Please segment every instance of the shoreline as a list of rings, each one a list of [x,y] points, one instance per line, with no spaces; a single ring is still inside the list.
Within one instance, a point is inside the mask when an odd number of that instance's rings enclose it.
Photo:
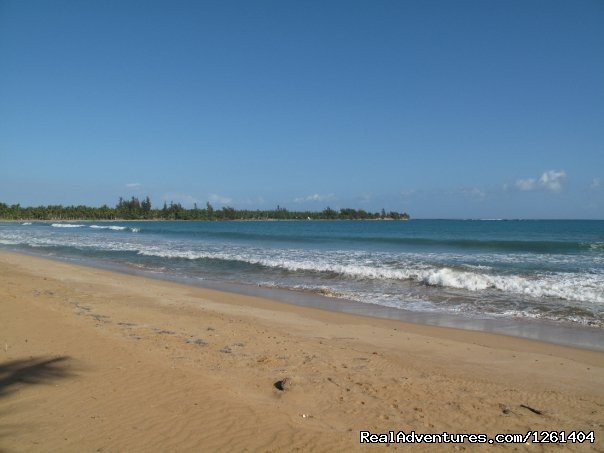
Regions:
[[[56,256],[47,256],[33,252],[12,250],[8,252],[79,266],[84,266],[127,275],[138,276],[155,280],[176,283],[203,289],[213,290],[241,295],[260,297],[284,304],[318,309],[336,313],[343,313],[367,317],[393,320],[411,324],[415,324],[497,334],[511,337],[539,341],[564,346],[604,352],[604,328],[539,319],[509,318],[470,316],[437,312],[418,312],[375,304],[365,303],[342,298],[323,296],[316,293],[285,288],[274,288],[237,283],[195,279],[163,274],[118,263],[108,263],[90,258]]]
[[[26,222],[49,223],[91,222],[104,222],[108,223],[117,222],[310,222],[318,222],[331,221],[335,222],[348,221],[394,221],[409,222],[412,218],[406,219],[380,218],[376,219],[297,219],[283,219],[273,218],[251,219],[166,219],[162,218],[148,219],[97,219],[75,218],[73,219],[0,219],[0,223],[17,223]],[[432,219],[423,219],[427,221]]]
[[[543,221],[582,222],[599,222],[604,221],[604,218],[496,218],[492,219],[488,218],[433,218],[411,217],[407,219],[380,218],[376,219],[312,219],[309,221],[332,221],[336,222],[341,221],[401,221],[406,222],[415,220],[426,221],[449,221],[472,222],[524,222]],[[0,223],[38,222],[42,223],[57,222],[59,223],[79,221],[86,222],[183,222],[225,222],[248,221],[260,222],[265,221],[299,221],[308,222],[308,219],[279,219],[275,218],[263,219],[204,219],[166,219],[162,218],[152,219],[99,219],[75,218],[73,219],[0,219]]]
[[[0,371],[4,384],[0,389],[0,447],[9,451],[93,451],[99,449],[136,451],[207,450],[366,450],[359,442],[359,431],[385,432],[402,429],[422,433],[523,433],[526,429],[595,431],[596,444],[566,445],[571,449],[597,449],[604,432],[601,408],[604,404],[604,353],[489,333],[430,326],[291,305],[256,296],[240,295],[1,251],[0,258]],[[286,391],[276,390],[275,383],[288,379]],[[418,452],[431,447],[416,445]],[[12,372],[22,378],[6,378]],[[517,449],[512,443],[501,448]]]

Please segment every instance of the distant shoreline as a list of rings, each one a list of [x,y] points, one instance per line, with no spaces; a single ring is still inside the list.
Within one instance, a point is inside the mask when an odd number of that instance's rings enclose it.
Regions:
[[[84,218],[62,219],[36,219],[32,218],[12,219],[4,219],[0,218],[0,222],[9,223],[31,222],[46,223],[93,222],[268,222],[298,222],[321,221],[407,221],[412,220],[408,218],[406,219],[381,218],[375,219],[330,219],[326,218],[304,219],[280,219],[276,218],[256,219],[167,219],[158,218],[156,219],[98,219]]]
[[[411,217],[405,212],[387,211],[383,208],[378,212],[370,212],[363,209],[343,208],[336,210],[328,206],[321,211],[291,211],[278,204],[275,209],[238,209],[228,206],[216,209],[208,202],[201,208],[195,203],[193,208],[187,209],[179,203],[170,202],[169,206],[165,201],[162,208],[154,208],[149,196],[141,200],[136,197],[127,200],[121,197],[114,208],[107,205],[96,207],[81,205],[62,205],[32,206],[24,207],[19,204],[10,205],[0,202],[0,219],[28,221],[32,220],[49,221],[76,221],[93,220],[97,221],[150,220],[154,221],[167,220],[180,220],[209,221],[221,220],[240,221],[304,220],[407,220]]]
[[[156,218],[158,219],[121,219],[123,218],[111,219],[77,218],[69,219],[44,219],[28,218],[14,219],[0,218],[0,223],[16,223],[29,222],[48,223],[53,222],[57,223],[80,222],[264,222],[268,221],[283,222],[333,221],[434,221],[458,221],[481,222],[490,222],[494,221],[503,222],[542,221],[583,221],[598,222],[604,220],[599,218],[572,218],[568,219],[552,218],[512,218],[492,219],[470,218],[418,218],[396,219],[389,218],[367,219],[281,219],[274,218],[262,219],[171,219]]]

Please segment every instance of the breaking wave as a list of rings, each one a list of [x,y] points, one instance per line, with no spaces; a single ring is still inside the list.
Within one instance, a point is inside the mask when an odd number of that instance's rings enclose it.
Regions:
[[[58,223],[53,223],[50,227],[59,228],[77,228],[88,227],[92,229],[101,230],[123,231],[127,230],[133,232],[140,232],[140,228],[133,228],[124,226],[112,225],[98,225],[94,224],[90,225],[80,224]],[[22,225],[31,225],[31,223],[25,223]]]
[[[138,223],[96,221],[80,223],[37,223],[25,229],[18,224],[0,224],[0,245],[52,253],[57,256],[76,257],[157,270],[169,277],[227,281],[258,285],[266,281],[276,287],[308,291],[330,297],[420,311],[444,311],[493,316],[544,318],[604,326],[604,244],[602,235],[597,232],[584,236],[527,234],[475,235],[473,230],[458,238],[450,238],[445,222],[441,237],[389,237],[386,229],[381,237],[377,224],[321,224],[278,224],[156,223],[143,224],[145,234],[128,234],[141,231]],[[336,228],[347,229],[346,235]]]
[[[128,227],[123,226],[105,225],[102,226],[98,225],[90,225],[90,228],[97,229],[106,229],[118,231],[122,231],[127,229]]]
[[[389,265],[375,261],[367,264],[358,263],[347,254],[349,262],[336,262],[320,256],[292,259],[291,252],[280,253],[283,257],[267,257],[225,252],[211,252],[167,250],[158,248],[148,248],[137,252],[141,255],[194,260],[203,259],[233,261],[293,272],[307,272],[329,274],[333,276],[356,279],[411,281],[429,286],[459,289],[476,292],[492,289],[507,293],[518,294],[535,298],[547,297],[588,302],[604,303],[604,276],[567,273],[542,274],[531,278],[518,275],[500,275],[484,272],[475,272],[447,267],[438,267],[423,263],[413,263]]]
[[[87,225],[79,224],[59,223],[54,223],[50,225],[52,226],[50,227],[59,228],[77,228],[84,227]]]

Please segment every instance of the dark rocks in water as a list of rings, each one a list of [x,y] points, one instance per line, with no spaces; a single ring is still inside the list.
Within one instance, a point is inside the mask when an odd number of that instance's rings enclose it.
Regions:
[[[274,387],[280,391],[283,391],[290,390],[292,386],[292,380],[289,378],[285,378],[283,379],[278,381],[274,383]]]

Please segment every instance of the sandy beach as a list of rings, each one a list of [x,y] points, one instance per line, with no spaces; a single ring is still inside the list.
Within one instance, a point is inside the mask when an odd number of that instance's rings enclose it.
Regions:
[[[584,450],[603,451],[604,424],[604,354],[489,333],[466,331],[351,315],[285,304],[262,298],[229,293],[127,275],[5,252],[0,255],[0,451],[336,451],[375,448],[359,443],[361,429],[377,433],[397,431],[424,433],[525,433],[529,431],[595,431],[596,443],[553,445],[510,444],[492,447],[527,451]],[[456,445],[413,445],[413,451],[472,449],[472,444]],[[283,381],[283,391],[274,384]],[[410,445],[389,445],[401,449]]]

